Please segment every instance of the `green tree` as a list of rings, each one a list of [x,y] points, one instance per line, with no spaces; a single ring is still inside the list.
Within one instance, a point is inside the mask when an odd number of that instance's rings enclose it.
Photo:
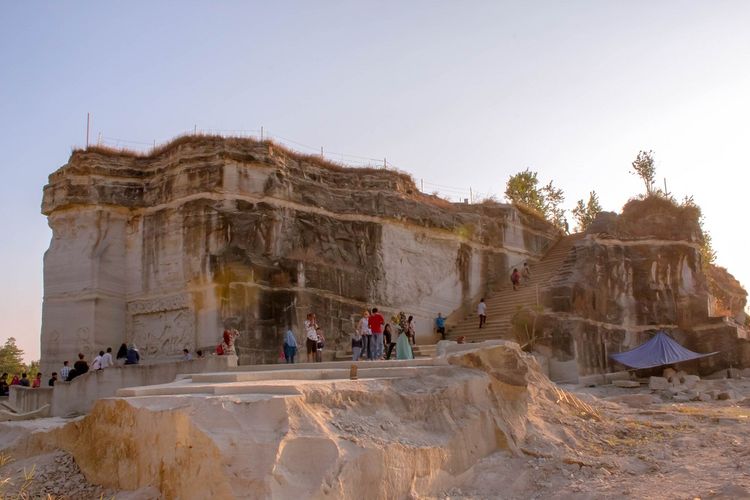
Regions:
[[[542,215],[544,212],[544,201],[542,193],[537,186],[538,182],[537,173],[530,171],[529,168],[510,177],[506,185],[505,195],[511,202],[524,205],[537,211]]]
[[[633,173],[639,176],[643,181],[645,185],[647,195],[656,194],[654,187],[656,173],[653,155],[653,151],[640,151],[635,159],[631,164]]]
[[[506,184],[505,197],[513,203],[522,205],[535,211],[560,229],[564,228],[566,223],[565,216],[565,211],[561,206],[565,199],[563,189],[555,188],[552,181],[542,187],[538,187],[538,173],[527,169],[510,177]]]
[[[21,373],[26,371],[26,367],[23,361],[24,352],[16,344],[16,339],[13,337],[9,337],[0,349],[0,374],[6,372],[11,375]]]
[[[693,196],[685,196],[681,205],[684,207],[692,207],[698,210],[698,222],[702,233],[701,250],[702,261],[704,266],[714,265],[715,263],[717,255],[715,249],[713,248],[711,235],[709,231],[705,229],[705,219],[700,206],[695,201]]]
[[[587,203],[582,199],[578,200],[572,211],[574,217],[577,223],[577,229],[580,233],[586,230],[602,210],[598,197],[595,191],[591,191]]]

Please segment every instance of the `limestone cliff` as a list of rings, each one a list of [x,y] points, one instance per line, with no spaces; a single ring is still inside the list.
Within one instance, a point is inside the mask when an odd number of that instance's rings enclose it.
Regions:
[[[82,351],[87,354],[133,340],[149,360],[178,354],[182,348],[212,348],[224,326],[238,328],[240,363],[271,361],[277,359],[283,330],[292,326],[302,340],[300,324],[308,311],[316,312],[330,347],[346,343],[357,314],[368,305],[390,312],[402,309],[416,315],[418,339],[432,338],[431,318],[439,311],[445,314],[466,306],[500,275],[522,260],[538,258],[558,235],[548,223],[521,213],[507,205],[452,204],[420,193],[409,175],[385,169],[344,168],[313,157],[301,156],[269,142],[201,136],[181,138],[146,156],[95,148],[74,152],[68,162],[49,177],[41,207],[54,234],[45,258],[42,340],[42,364],[45,370]]]
[[[704,359],[694,367],[705,372],[731,365],[749,366],[750,354],[747,331],[743,326],[747,293],[727,271],[703,263],[701,252],[702,233],[698,220],[699,213],[695,207],[677,205],[663,198],[654,197],[629,202],[620,215],[603,213],[571,250],[563,269],[545,293],[546,314],[541,327],[550,338],[544,350],[559,362],[576,359],[578,374],[587,375],[618,369],[609,358],[610,354],[630,349],[649,339],[654,331],[664,328],[670,330],[676,339],[691,349],[702,352],[723,351],[720,355]]]

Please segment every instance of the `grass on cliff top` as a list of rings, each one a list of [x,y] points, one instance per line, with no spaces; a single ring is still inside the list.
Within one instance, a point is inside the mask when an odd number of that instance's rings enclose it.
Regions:
[[[191,145],[198,146],[203,145],[234,144],[240,146],[249,146],[262,145],[273,146],[274,150],[287,156],[299,162],[304,162],[329,171],[348,173],[370,173],[391,175],[410,183],[416,188],[416,184],[410,174],[393,168],[373,167],[353,167],[324,158],[318,155],[301,153],[293,150],[282,144],[268,139],[261,141],[246,137],[227,137],[219,135],[198,133],[178,136],[167,142],[143,152],[125,148],[117,148],[104,145],[91,145],[87,148],[78,148],[73,150],[72,154],[95,153],[101,155],[113,157],[141,159],[155,159],[171,152],[184,145]]]
[[[72,155],[91,153],[105,156],[148,160],[158,158],[174,151],[182,145],[190,145],[199,146],[203,145],[234,144],[240,146],[246,146],[264,145],[273,147],[275,153],[280,153],[300,163],[306,163],[325,170],[344,173],[367,174],[367,173],[394,177],[407,184],[407,191],[404,195],[417,201],[441,208],[453,207],[453,203],[436,195],[432,195],[420,192],[413,177],[409,173],[392,168],[374,167],[352,167],[322,157],[318,155],[301,153],[275,141],[266,139],[262,141],[245,137],[227,137],[219,135],[198,133],[178,136],[166,143],[157,146],[143,152],[125,148],[117,148],[100,145],[92,145],[85,149],[81,148],[73,150]]]

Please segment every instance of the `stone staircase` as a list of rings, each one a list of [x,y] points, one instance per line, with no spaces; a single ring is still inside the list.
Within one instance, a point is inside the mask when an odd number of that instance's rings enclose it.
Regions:
[[[531,278],[527,281],[523,280],[519,290],[514,291],[508,274],[506,283],[502,283],[500,288],[490,296],[484,298],[487,305],[487,321],[483,328],[478,328],[479,321],[475,303],[472,309],[472,313],[453,326],[449,325],[447,333],[450,340],[455,340],[461,336],[465,336],[465,342],[479,342],[491,339],[501,339],[514,340],[511,325],[511,318],[520,306],[535,306],[541,298],[541,292],[559,273],[564,272],[564,264],[570,250],[577,241],[584,237],[583,233],[563,236],[536,265],[531,266]]]

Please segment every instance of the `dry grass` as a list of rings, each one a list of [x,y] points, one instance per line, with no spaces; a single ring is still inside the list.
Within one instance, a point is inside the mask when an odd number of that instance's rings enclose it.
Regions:
[[[105,156],[148,160],[156,159],[169,154],[184,145],[205,146],[233,145],[239,147],[250,148],[258,146],[268,146],[273,147],[274,153],[283,155],[300,163],[305,163],[325,170],[342,173],[371,174],[390,176],[407,183],[417,192],[416,184],[410,174],[402,171],[380,167],[352,167],[317,155],[301,153],[293,150],[282,144],[268,139],[261,141],[246,137],[227,137],[219,135],[198,133],[178,136],[167,142],[143,152],[125,148],[116,148],[108,146],[96,145],[90,146],[86,149],[74,149],[72,155],[88,153],[93,153]]]

